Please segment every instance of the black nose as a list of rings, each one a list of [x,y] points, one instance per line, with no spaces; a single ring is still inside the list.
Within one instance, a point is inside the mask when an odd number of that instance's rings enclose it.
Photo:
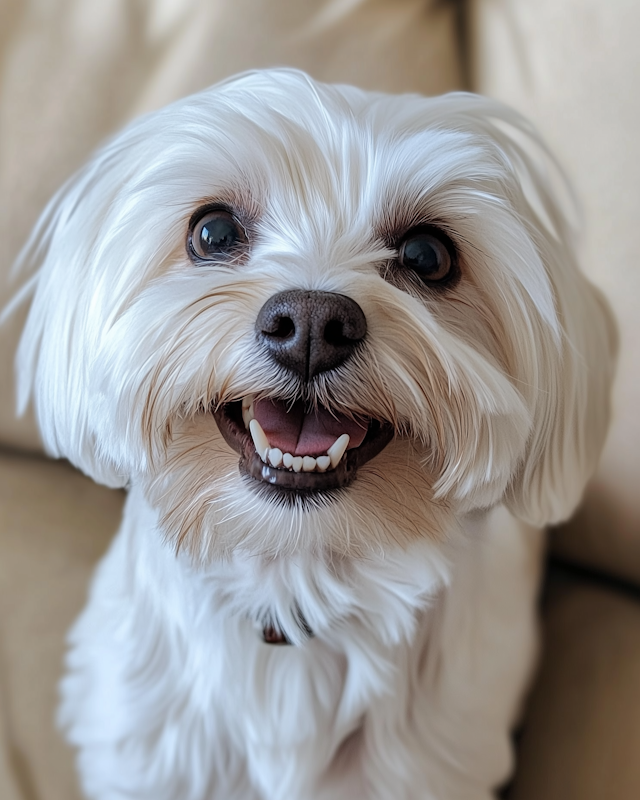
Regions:
[[[289,290],[272,296],[263,306],[257,317],[256,328],[258,339],[277,362],[308,380],[319,373],[338,367],[350,357],[365,337],[367,329],[366,318],[360,306],[347,296],[330,292],[303,290]]]

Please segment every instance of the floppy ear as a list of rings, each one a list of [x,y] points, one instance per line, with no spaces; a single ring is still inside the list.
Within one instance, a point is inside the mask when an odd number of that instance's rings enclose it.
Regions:
[[[610,397],[617,347],[617,333],[611,312],[601,292],[589,282],[579,269],[575,252],[576,232],[567,215],[573,201],[563,175],[532,127],[515,112],[494,106],[488,123],[510,163],[520,189],[515,199],[517,210],[537,247],[553,291],[560,338],[540,328],[541,336],[535,347],[539,355],[537,367],[539,390],[534,397],[532,430],[520,468],[507,491],[505,502],[515,515],[537,526],[561,521],[570,516],[580,501],[587,482],[594,473],[606,436],[610,414]]]
[[[595,471],[607,432],[610,415],[610,395],[617,345],[617,338],[611,313],[601,293],[573,269],[574,275],[568,275],[567,265],[557,269],[551,256],[547,261],[554,272],[553,279],[558,311],[562,326],[561,351],[556,363],[542,368],[549,372],[539,382],[545,388],[536,401],[532,431],[523,463],[508,490],[506,498],[507,505],[515,515],[537,526],[563,521],[571,515],[579,503],[586,485]]]
[[[48,204],[19,256],[14,269],[22,276],[29,277],[24,290],[34,291],[31,306],[16,356],[17,408],[19,414],[24,412],[29,402],[33,402],[45,449],[51,456],[68,458],[73,464],[99,482],[115,488],[127,485],[127,474],[98,448],[92,416],[100,415],[95,396],[89,390],[96,343],[106,325],[106,300],[115,290],[96,277],[96,220],[103,220],[108,213],[110,201],[118,188],[119,170],[109,162],[112,155],[107,147],[61,188]]]

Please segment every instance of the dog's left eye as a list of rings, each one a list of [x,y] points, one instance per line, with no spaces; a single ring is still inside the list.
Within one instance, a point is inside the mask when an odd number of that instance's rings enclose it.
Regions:
[[[411,269],[425,283],[441,283],[451,276],[454,264],[453,251],[453,246],[448,238],[442,232],[429,229],[418,228],[411,231],[406,235],[399,248],[398,260],[401,266]]]
[[[217,209],[203,214],[192,224],[189,237],[189,246],[190,254],[200,260],[216,260],[233,254],[239,245],[246,241],[244,229],[231,213],[225,210]]]

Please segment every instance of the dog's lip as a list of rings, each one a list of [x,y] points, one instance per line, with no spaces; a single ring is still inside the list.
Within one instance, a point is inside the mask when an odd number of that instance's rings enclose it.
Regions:
[[[264,463],[256,451],[251,437],[245,427],[242,417],[242,401],[237,401],[219,405],[213,409],[213,414],[219,429],[226,442],[240,455],[239,466],[240,472],[261,483],[276,490],[305,493],[320,493],[346,487],[354,480],[360,467],[380,453],[394,437],[395,432],[392,424],[371,419],[364,439],[359,446],[348,450],[336,467],[325,472],[295,472],[276,468]]]

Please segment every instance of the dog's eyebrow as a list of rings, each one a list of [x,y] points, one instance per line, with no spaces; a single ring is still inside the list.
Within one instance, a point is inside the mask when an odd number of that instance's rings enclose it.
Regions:
[[[244,226],[253,226],[262,215],[263,207],[246,187],[243,192],[241,187],[222,187],[213,194],[205,196],[198,200],[191,206],[193,210],[189,220],[189,227],[193,226],[198,217],[205,211],[218,209],[225,210],[237,217]]]
[[[421,226],[437,228],[450,236],[455,235],[451,225],[441,217],[435,215],[418,202],[408,200],[404,202],[396,202],[384,207],[374,224],[374,234],[376,238],[384,242],[386,246],[392,249],[397,247],[398,243],[409,230]]]

